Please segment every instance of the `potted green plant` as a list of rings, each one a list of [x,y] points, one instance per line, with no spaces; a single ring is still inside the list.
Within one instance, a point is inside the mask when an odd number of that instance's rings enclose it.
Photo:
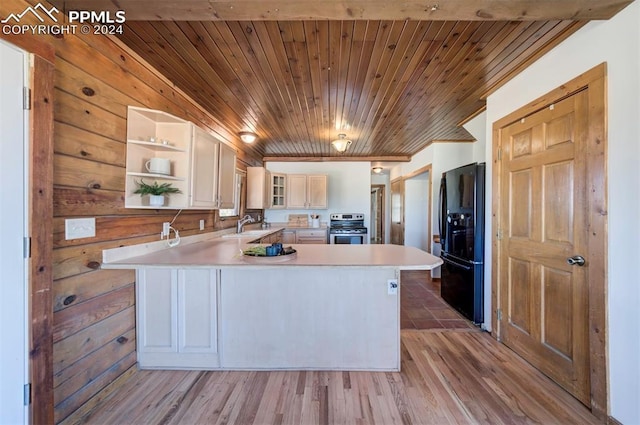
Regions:
[[[152,184],[147,184],[142,180],[136,183],[139,187],[133,192],[136,194],[140,194],[140,196],[149,195],[149,206],[163,206],[165,201],[165,195],[168,195],[172,193],[181,193],[180,189],[171,186],[171,183],[164,183],[160,184],[156,181]]]

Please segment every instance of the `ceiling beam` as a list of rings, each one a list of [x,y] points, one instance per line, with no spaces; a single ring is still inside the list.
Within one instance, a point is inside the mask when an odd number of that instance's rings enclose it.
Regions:
[[[210,21],[225,20],[232,21],[255,20],[400,20],[465,21],[486,20],[505,21],[590,20],[609,19],[633,1],[631,0],[439,0],[417,1],[379,0],[237,0],[230,1],[205,0],[50,0],[59,10],[67,12],[71,10],[106,11],[125,10],[127,21]]]

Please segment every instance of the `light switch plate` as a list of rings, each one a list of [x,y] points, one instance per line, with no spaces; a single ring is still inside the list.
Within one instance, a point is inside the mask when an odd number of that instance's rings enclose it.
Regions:
[[[205,228],[205,221],[204,219],[200,219],[200,223],[199,221],[200,226],[200,230],[204,230]]]
[[[95,218],[79,218],[75,219],[65,219],[65,239],[67,240],[84,238],[95,237],[96,231]]]

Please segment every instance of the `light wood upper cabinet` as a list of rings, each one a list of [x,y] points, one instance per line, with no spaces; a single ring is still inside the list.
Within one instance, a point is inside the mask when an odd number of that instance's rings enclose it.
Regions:
[[[235,204],[235,185],[236,155],[235,151],[225,144],[219,143],[218,181],[218,204],[217,208],[224,209],[234,208]]]
[[[286,208],[286,191],[287,179],[285,174],[271,173],[270,176],[270,197],[269,204],[270,208],[275,209],[282,209]]]
[[[128,110],[127,123],[127,151],[125,193],[125,208],[177,209],[181,208],[204,209],[233,208],[235,200],[235,165],[236,155],[233,149],[192,123],[163,112],[130,106]],[[165,196],[165,204],[161,207],[149,205],[148,196],[141,196],[134,193],[141,180],[152,185],[155,181],[159,184],[169,183],[182,192]],[[150,166],[150,161],[156,157],[170,161],[170,168],[159,173]]]
[[[270,208],[271,178],[270,172],[263,167],[247,167],[247,209],[265,209]]]
[[[194,126],[192,149],[192,171],[190,207],[201,208],[234,208],[235,178],[235,164],[236,156],[233,150],[210,134]]]
[[[197,207],[218,208],[217,190],[218,182],[218,162],[219,142],[212,136],[199,128],[194,126],[193,134],[192,153],[192,164],[191,195],[189,203],[189,207]]]
[[[247,209],[282,209],[286,207],[286,174],[272,173],[262,167],[247,167]]]
[[[287,175],[287,209],[326,209],[328,204],[327,199],[327,175]]]

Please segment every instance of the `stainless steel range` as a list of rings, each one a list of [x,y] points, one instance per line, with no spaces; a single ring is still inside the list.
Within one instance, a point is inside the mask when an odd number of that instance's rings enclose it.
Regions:
[[[364,214],[358,213],[335,213],[330,215],[330,225],[329,229],[330,243],[333,244],[368,244],[368,230],[364,225]]]

